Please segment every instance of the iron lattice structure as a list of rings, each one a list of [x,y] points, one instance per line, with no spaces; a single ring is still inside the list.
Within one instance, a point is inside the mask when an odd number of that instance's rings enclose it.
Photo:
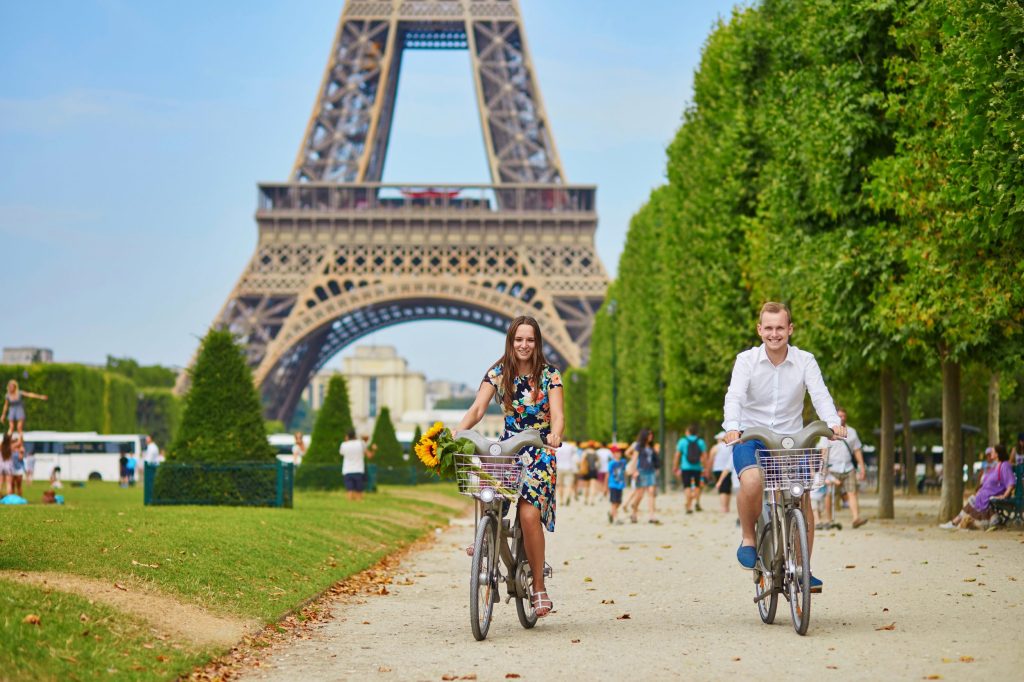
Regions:
[[[391,325],[417,320],[458,320],[503,331],[517,315],[533,315],[543,327],[547,355],[560,366],[584,364],[595,312],[603,300],[608,278],[593,246],[597,220],[594,186],[567,186],[539,93],[516,0],[348,0],[344,7],[323,81],[288,183],[260,185],[256,218],[259,236],[256,251],[214,323],[229,328],[243,341],[270,418],[288,419],[310,379],[335,354],[364,335]],[[467,49],[470,55],[491,179],[491,185],[383,184],[381,180],[390,133],[403,52],[408,49]]]

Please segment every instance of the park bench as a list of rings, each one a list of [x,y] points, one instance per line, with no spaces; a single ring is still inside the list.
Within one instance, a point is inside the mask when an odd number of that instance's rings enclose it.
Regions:
[[[1015,523],[1024,525],[1024,462],[1013,467],[1016,479],[1014,494],[1006,499],[992,499],[989,503],[997,515],[1000,525],[1005,525],[1011,521]]]

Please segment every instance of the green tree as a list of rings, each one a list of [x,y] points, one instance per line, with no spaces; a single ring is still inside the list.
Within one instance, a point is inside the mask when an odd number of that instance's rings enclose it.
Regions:
[[[121,375],[129,379],[139,388],[170,388],[174,386],[177,376],[174,370],[159,365],[145,366],[140,365],[137,361],[131,358],[119,358],[108,355],[106,362],[107,371]]]
[[[390,411],[388,407],[382,407],[375,422],[371,444],[377,447],[374,459],[379,468],[390,467],[400,467],[408,464],[403,458],[402,448],[397,438],[394,426],[390,417]]]
[[[191,374],[191,388],[186,396],[182,420],[176,437],[168,452],[168,461],[199,462],[274,461],[274,450],[267,442],[259,398],[253,383],[251,372],[245,361],[242,350],[228,331],[211,330],[204,339]]]
[[[410,458],[411,462],[414,456],[414,449],[416,444],[422,436],[422,429],[418,423],[415,427],[409,450]]]
[[[302,465],[296,470],[295,483],[299,488],[332,490],[341,488],[343,484],[339,451],[340,445],[346,438],[348,433],[354,430],[346,381],[342,375],[334,374],[328,384],[327,392],[313,428],[310,445]]]
[[[890,236],[904,266],[875,299],[883,329],[909,346],[924,347],[938,360],[942,376],[943,448],[943,485],[938,520],[945,521],[960,511],[963,490],[961,433],[963,364],[969,359],[994,369],[1019,353],[1024,317],[1024,261],[1020,237],[1024,230],[1024,161],[1020,153],[1024,129],[1024,7],[1020,1],[953,0],[943,3],[901,3],[893,33],[900,52],[889,62],[890,95],[886,102],[889,118],[896,126],[896,153],[874,164],[872,190],[880,209],[894,212],[908,228]]]
[[[570,367],[562,374],[565,422],[565,439],[578,442],[588,438],[589,430],[587,419],[587,382],[588,372],[586,368],[580,368]]]

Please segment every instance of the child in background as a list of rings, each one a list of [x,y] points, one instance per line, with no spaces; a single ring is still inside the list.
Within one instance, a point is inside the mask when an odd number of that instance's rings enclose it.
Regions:
[[[25,450],[23,442],[16,433],[12,439],[11,450],[11,464],[12,468],[11,477],[11,492],[23,498],[22,483],[25,470]]]
[[[53,468],[49,479],[50,487],[56,490],[62,488],[61,475],[61,470],[59,466]]]
[[[609,460],[606,487],[610,503],[610,509],[608,516],[609,523],[623,523],[616,518],[621,504],[626,480],[626,469],[627,463],[617,445],[611,444],[610,449],[611,459]]]

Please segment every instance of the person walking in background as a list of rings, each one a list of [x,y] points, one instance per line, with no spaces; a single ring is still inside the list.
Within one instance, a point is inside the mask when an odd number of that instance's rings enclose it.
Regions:
[[[343,459],[342,472],[348,499],[352,501],[362,501],[366,484],[366,459],[372,458],[376,451],[376,445],[368,445],[361,439],[357,438],[354,430],[350,430],[347,434],[347,438],[340,446],[339,451]]]
[[[710,451],[712,463],[711,470],[711,480],[719,495],[721,513],[730,513],[730,502],[732,490],[732,447],[724,443],[725,431],[716,434],[716,443]]]
[[[4,433],[0,445],[0,484],[3,495],[7,495],[11,493],[13,464],[12,459],[12,439],[10,433]]]
[[[609,468],[609,464],[612,454],[609,446],[598,443],[596,453],[598,460],[597,482],[601,497],[607,497],[609,489],[607,483]]]
[[[627,462],[617,445],[613,444],[609,451],[610,457],[605,487],[610,503],[608,518],[609,523],[623,523],[616,518],[621,504],[626,481],[626,472]]]
[[[306,447],[303,435],[301,431],[296,431],[294,435],[295,441],[292,447],[293,466],[297,467],[301,465],[304,456],[306,452]]]
[[[685,490],[685,507],[687,515],[693,513],[694,503],[697,511],[701,511],[700,500],[701,486],[701,477],[704,472],[704,457],[707,450],[704,440],[696,435],[699,428],[697,424],[691,424],[677,444],[673,469],[677,477],[682,479],[682,484]]]
[[[15,434],[11,440],[11,492],[16,495],[23,497],[22,483],[25,470],[25,449],[23,441]]]
[[[123,488],[127,487],[128,481],[128,457],[126,451],[122,447],[118,461],[119,465],[119,486]]]
[[[582,467],[585,471],[584,480],[584,505],[592,505],[596,500],[598,496],[597,482],[598,478],[599,460],[594,446],[598,444],[593,441],[586,442],[582,457]]]
[[[129,452],[126,452],[127,462],[126,460],[127,483],[130,487],[135,485],[136,481],[136,459],[133,453]]]
[[[0,422],[3,422],[5,418],[9,421],[8,434],[12,434],[16,431],[23,440],[24,426],[26,415],[24,404],[24,398],[40,399],[44,401],[48,400],[48,396],[20,390],[17,381],[12,379],[8,382],[4,405],[0,414]]]
[[[31,452],[26,449],[25,452],[25,476],[24,478],[26,486],[31,486],[34,478],[35,461],[34,448]],[[22,446],[25,447],[25,443],[22,439]]]
[[[576,456],[576,444],[568,441],[564,441],[556,450],[556,469],[557,473],[556,498],[560,504],[567,506],[574,495]]]
[[[653,431],[644,427],[638,434],[636,441],[629,446],[627,454],[635,468],[636,487],[626,504],[626,510],[631,512],[630,521],[636,523],[638,519],[639,505],[645,496],[649,496],[649,515],[648,522],[654,524],[661,524],[656,515],[656,498],[657,471],[660,465],[659,446],[654,441]]]
[[[839,407],[837,411],[842,426],[846,427],[847,433],[846,439],[829,440],[823,437],[819,442],[819,447],[828,449],[828,471],[839,481],[834,491],[847,501],[853,518],[853,528],[858,528],[866,523],[869,519],[860,517],[858,493],[858,482],[866,479],[866,470],[862,450],[862,444],[855,429],[847,425],[847,411]]]

